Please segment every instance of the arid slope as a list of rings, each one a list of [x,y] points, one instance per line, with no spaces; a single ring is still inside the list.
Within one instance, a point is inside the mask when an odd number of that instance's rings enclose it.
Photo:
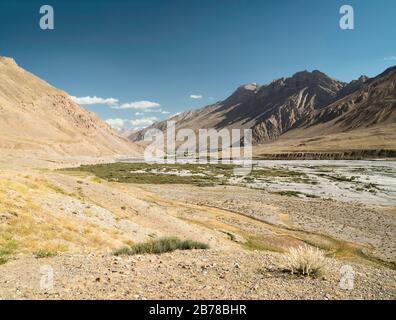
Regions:
[[[107,156],[119,154],[136,154],[138,149],[134,144],[120,136],[94,114],[82,108],[73,102],[66,93],[53,87],[44,81],[26,71],[17,65],[13,59],[5,57],[0,57],[0,148],[3,154],[9,153],[14,155],[18,153],[24,156],[33,155],[60,156]]]

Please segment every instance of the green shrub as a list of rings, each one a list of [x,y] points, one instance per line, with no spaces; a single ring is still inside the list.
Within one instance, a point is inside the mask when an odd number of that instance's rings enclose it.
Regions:
[[[34,253],[34,254],[36,258],[47,258],[52,257],[56,255],[56,252],[49,251],[45,250],[39,250]]]
[[[1,255],[0,253],[0,265],[5,264],[9,259],[7,255]]]
[[[271,193],[277,194],[282,196],[297,197],[298,197],[303,194],[302,193],[298,191],[288,190],[284,191],[279,191],[273,192]]]
[[[157,254],[179,250],[204,249],[208,249],[209,245],[191,240],[181,240],[175,237],[164,237],[162,238],[156,239],[141,243],[134,244],[130,247],[124,247],[114,251],[114,255],[128,255],[143,254],[147,253],[152,254]]]
[[[118,249],[113,252],[115,256],[116,255],[131,255],[131,247],[121,247],[123,248]]]

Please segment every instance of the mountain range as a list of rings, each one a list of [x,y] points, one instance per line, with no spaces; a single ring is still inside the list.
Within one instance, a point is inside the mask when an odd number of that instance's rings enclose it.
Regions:
[[[0,57],[0,149],[2,153],[41,154],[63,156],[93,156],[93,157],[142,154],[142,146],[136,142],[142,140],[146,131],[152,128],[160,129],[165,133],[168,120],[176,121],[176,130],[186,128],[193,129],[196,133],[200,129],[252,129],[253,141],[258,151],[263,145],[270,152],[290,152],[319,150],[381,149],[396,150],[396,66],[391,67],[376,77],[370,78],[363,76],[349,83],[336,80],[317,70],[299,72],[288,78],[280,78],[266,85],[260,85],[253,83],[240,86],[226,99],[202,108],[181,113],[142,130],[117,132],[93,113],[74,103],[67,93],[54,87],[20,67],[12,58]]]
[[[260,85],[253,83],[241,86],[226,99],[203,108],[184,112],[164,121],[158,122],[147,128],[134,133],[128,137],[134,141],[142,140],[146,131],[152,128],[166,130],[166,121],[171,120],[176,122],[176,130],[190,128],[196,131],[201,128],[228,129],[252,129],[253,143],[257,145],[272,143],[284,137],[310,138],[319,136],[343,133],[359,130],[390,125],[396,123],[396,65],[373,78],[363,76],[349,83],[336,80],[317,70],[311,71],[301,71],[288,78],[280,78],[266,85]]]

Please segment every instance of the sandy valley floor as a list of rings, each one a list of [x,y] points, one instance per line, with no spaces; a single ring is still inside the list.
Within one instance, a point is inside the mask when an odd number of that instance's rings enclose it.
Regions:
[[[396,219],[395,206],[340,201],[316,198],[300,198],[237,186],[200,187],[189,185],[142,185],[108,182],[87,174],[52,171],[56,167],[69,166],[76,163],[38,162],[33,165],[11,164],[3,158],[0,162],[0,253],[6,263],[0,264],[0,298],[22,299],[27,298],[55,298],[88,299],[98,298],[139,299],[159,298],[268,299],[286,298],[295,299],[341,299],[345,298],[366,299],[396,299],[395,247]],[[330,264],[325,276],[316,279],[296,276],[283,272],[281,260],[285,249],[305,243],[320,247],[328,253]],[[204,242],[210,245],[210,250],[179,251],[158,255],[114,256],[111,251],[122,246],[165,235],[176,236]],[[342,265],[351,265],[354,270],[354,290],[344,290],[339,287]],[[43,269],[50,267],[53,273],[53,288],[42,288]]]

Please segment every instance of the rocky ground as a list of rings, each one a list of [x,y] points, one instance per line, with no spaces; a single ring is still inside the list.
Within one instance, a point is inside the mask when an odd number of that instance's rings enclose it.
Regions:
[[[214,250],[203,251],[198,250],[186,252],[181,251],[159,255],[141,255],[130,257],[117,257],[106,254],[80,254],[76,255],[66,254],[52,258],[38,259],[31,257],[20,257],[1,267],[0,286],[0,296],[4,299],[56,299],[60,298],[65,299],[396,299],[395,271],[352,263],[354,270],[354,290],[344,290],[340,288],[340,269],[345,263],[333,259],[324,277],[317,278],[301,277],[283,272],[279,266],[281,255],[276,253]],[[41,288],[41,284],[49,267],[53,269],[53,286]]]
[[[42,161],[33,166],[13,166],[7,161],[0,161],[0,255],[4,262],[0,266],[0,299],[151,299],[181,299],[185,298],[214,299],[396,299],[395,242],[395,207],[357,204],[309,198],[304,199],[279,195],[260,190],[231,186],[204,187],[181,185],[141,185],[110,183],[82,173],[68,173],[51,170],[71,164],[51,163],[45,167]],[[322,248],[328,255],[329,265],[323,276],[317,278],[301,277],[283,272],[282,259],[283,251],[306,243]],[[114,256],[112,250],[131,244],[162,236],[176,236],[208,243],[210,250],[179,251],[158,255]],[[345,265],[352,265],[354,272],[354,290],[340,289],[341,268]],[[53,286],[47,284],[53,274]]]
[[[190,186],[151,186],[146,188],[159,193],[162,197],[199,205],[213,207],[240,213],[280,227],[286,227],[290,229],[303,230],[318,234],[329,235],[335,238],[368,245],[376,256],[390,262],[396,262],[396,247],[395,243],[396,225],[396,210],[394,206],[380,206],[364,205],[360,203],[350,203],[329,200],[291,197],[273,194],[263,191],[231,186],[221,186],[210,188],[197,188]]]

